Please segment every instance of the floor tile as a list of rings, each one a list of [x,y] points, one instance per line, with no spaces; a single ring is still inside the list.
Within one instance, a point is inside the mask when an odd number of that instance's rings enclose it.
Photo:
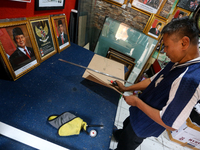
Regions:
[[[163,150],[164,149],[162,143],[158,143],[154,141],[150,140],[152,139],[146,138],[148,139],[145,139],[141,145],[141,150]]]

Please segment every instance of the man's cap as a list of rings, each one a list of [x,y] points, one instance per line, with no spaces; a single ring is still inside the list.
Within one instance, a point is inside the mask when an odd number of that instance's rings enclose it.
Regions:
[[[18,35],[23,35],[23,33],[21,29],[22,28],[17,27],[13,29],[13,37],[14,37]]]
[[[180,14],[184,15],[184,12],[181,11],[179,14],[180,16]]]
[[[157,25],[157,26],[160,25],[161,27],[162,23],[159,22]]]
[[[62,25],[62,20],[58,20],[58,27],[61,23]]]

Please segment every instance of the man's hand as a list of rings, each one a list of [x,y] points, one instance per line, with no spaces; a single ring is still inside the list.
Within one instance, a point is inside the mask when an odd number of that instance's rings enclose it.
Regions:
[[[120,82],[116,80],[115,82],[116,82],[118,86],[115,86],[115,88],[122,92],[126,91],[126,87]]]
[[[137,83],[130,86],[125,87],[122,83],[116,80],[115,82],[119,85],[118,86],[114,86],[115,88],[122,92],[129,91],[135,91],[142,90],[146,89],[146,88],[151,82],[150,78],[148,78],[142,81]]]
[[[124,96],[123,94],[123,97],[127,104],[131,105],[132,106],[137,106],[137,102],[141,100],[136,96],[132,95],[128,96]]]

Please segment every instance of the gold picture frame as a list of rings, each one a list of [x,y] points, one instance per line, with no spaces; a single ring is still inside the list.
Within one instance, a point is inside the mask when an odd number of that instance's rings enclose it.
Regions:
[[[128,1],[129,0],[103,0],[109,3],[113,4],[120,7],[123,5],[126,5]],[[124,2],[119,2],[122,1]]]
[[[173,15],[173,17],[174,19],[186,16],[188,16],[192,13],[189,11],[182,8],[178,7],[174,10]]]
[[[0,23],[0,53],[6,66],[9,71],[10,75],[12,76],[13,80],[16,80],[33,69],[39,65],[38,55],[33,38],[32,34],[30,31],[30,27],[27,20],[26,20],[21,21],[7,22]]]
[[[161,17],[157,15],[152,14],[150,19],[145,28],[143,32],[147,35],[157,40],[160,38],[161,34],[160,34],[162,30],[162,29],[166,24],[166,20]]]
[[[53,27],[54,35],[58,51],[59,52],[63,51],[64,50],[68,47],[70,46],[70,39],[69,35],[68,28],[67,20],[65,15],[60,15],[62,16],[53,16],[52,15],[51,20]],[[61,34],[62,32],[62,36]]]
[[[51,23],[50,16],[42,16],[40,17],[33,17],[27,18],[29,22],[33,36],[34,36],[35,45],[36,45],[40,61],[41,62],[42,62],[49,58],[55,54],[57,53],[57,51],[55,43],[55,39],[53,33],[52,25]]]

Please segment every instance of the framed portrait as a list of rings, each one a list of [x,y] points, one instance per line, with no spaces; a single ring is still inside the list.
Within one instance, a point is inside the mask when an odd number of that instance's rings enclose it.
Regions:
[[[52,20],[54,34],[55,38],[58,51],[59,52],[63,51],[65,49],[70,46],[70,40],[68,30],[67,20],[65,15],[60,15],[62,16],[55,16],[51,17],[51,22]]]
[[[40,60],[40,62],[42,62],[50,57],[56,53],[57,53],[56,44],[55,46],[55,41],[54,37],[51,23],[50,16],[44,16],[40,17],[36,17],[28,18],[29,23],[34,37],[34,41],[35,41],[38,53]]]
[[[130,0],[130,2],[132,6],[140,9],[146,12],[156,14],[159,9],[163,3],[167,2],[164,0]]]
[[[20,77],[39,65],[38,56],[34,43],[32,34],[30,31],[30,27],[27,20],[26,20],[21,21],[9,22],[4,23],[0,23],[0,52],[3,59],[14,81]]]
[[[122,5],[126,4],[128,0],[103,0],[105,1],[113,4],[121,7]]]
[[[192,13],[190,11],[177,7],[173,14],[173,18],[175,19],[176,18],[181,18],[185,16],[188,16]]]
[[[163,7],[162,6],[160,10],[158,11],[161,11],[157,13],[158,15],[167,19],[168,19],[171,14],[173,14],[174,10],[175,11],[177,3],[178,3],[178,0],[166,0],[166,1]]]
[[[156,15],[152,15],[151,18],[151,19],[145,28],[144,33],[153,38],[158,40],[161,34],[160,34],[162,30],[162,28],[166,25],[166,21],[160,17]]]
[[[177,7],[179,7],[185,9],[189,11],[192,11],[193,12],[197,7],[200,3],[200,1],[198,0],[179,0],[178,5],[177,3]]]
[[[64,9],[65,4],[65,0],[35,0],[35,10],[47,10],[60,9]]]

